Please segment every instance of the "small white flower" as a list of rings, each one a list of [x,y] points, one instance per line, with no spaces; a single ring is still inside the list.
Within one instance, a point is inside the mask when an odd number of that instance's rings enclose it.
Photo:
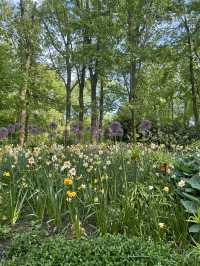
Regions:
[[[31,165],[33,165],[35,162],[34,158],[32,157],[31,156],[28,160],[28,164]]]
[[[166,227],[165,223],[159,223],[160,230],[161,229],[165,229]]]
[[[150,191],[154,189],[154,187],[153,186],[149,186],[149,189]]]
[[[179,187],[183,188],[185,186],[185,182],[186,181],[182,180],[178,182],[177,185]]]
[[[109,159],[106,163],[108,166],[111,165],[111,161]]]
[[[81,160],[84,156],[84,154],[82,153],[81,154],[80,152],[79,157]]]
[[[55,164],[54,167],[57,171],[59,169],[59,165],[57,164]]]
[[[66,169],[70,169],[71,165],[70,161],[65,161],[62,167],[61,166],[61,171],[64,171]]]
[[[52,160],[53,162],[57,161],[57,156],[55,155],[52,156]]]
[[[158,146],[156,144],[152,143],[151,143],[150,147],[152,148],[150,149],[154,149]]]
[[[88,163],[86,162],[84,162],[83,165],[86,169],[88,167]]]
[[[95,203],[98,203],[98,197],[95,197],[94,200]]]
[[[75,168],[71,168],[69,171],[69,173],[71,176],[75,176],[76,174],[76,169]]]

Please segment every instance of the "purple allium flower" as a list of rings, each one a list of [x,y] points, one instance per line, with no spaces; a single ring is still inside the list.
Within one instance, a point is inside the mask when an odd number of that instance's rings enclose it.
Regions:
[[[72,126],[72,130],[75,134],[79,135],[80,133],[80,126],[77,124],[76,124]]]
[[[39,133],[38,128],[36,127],[31,127],[30,132],[30,133],[34,135]]]
[[[15,126],[15,130],[19,130],[21,128],[21,124],[19,123],[15,123],[14,126]]]
[[[124,131],[120,122],[116,121],[114,121],[114,123],[113,121],[108,129],[108,133],[109,137],[122,137],[124,133]]]
[[[57,124],[56,123],[52,121],[49,125],[49,127],[50,129],[55,130],[57,128]]]
[[[0,139],[3,139],[7,137],[9,133],[8,129],[4,127],[2,128],[0,128]]]
[[[16,128],[15,129],[15,124],[9,124],[7,128],[9,133],[9,134],[13,134],[15,132]]]
[[[152,123],[148,120],[144,120],[140,123],[139,128],[141,132],[144,132],[150,130],[152,126]]]

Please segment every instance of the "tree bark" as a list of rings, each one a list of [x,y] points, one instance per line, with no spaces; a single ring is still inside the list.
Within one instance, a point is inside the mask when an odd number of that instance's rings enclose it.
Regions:
[[[26,135],[27,109],[27,97],[28,83],[28,79],[31,63],[31,47],[30,40],[26,40],[27,46],[27,47],[24,46],[24,42],[21,40],[20,46],[21,62],[21,67],[25,77],[24,76],[23,86],[21,87],[20,96],[20,104],[21,108],[20,117],[20,122],[21,126],[19,132],[19,142],[21,146],[23,146],[25,142]],[[21,21],[21,27],[24,27],[25,24],[24,19],[25,6],[23,0],[20,0]],[[24,30],[25,29],[21,30],[24,31]]]
[[[193,56],[192,43],[190,31],[187,21],[186,17],[185,16],[184,23],[187,34],[187,40],[189,56],[189,64],[190,80],[192,96],[193,110],[193,112],[195,120],[195,126],[198,127],[199,125],[199,116],[197,100],[197,90],[195,86],[194,69],[194,61]]]
[[[188,127],[188,116],[187,116],[188,102],[186,98],[184,101],[184,112],[183,119],[183,123],[185,127]]]
[[[99,112],[99,127],[100,135],[100,139],[102,139],[103,135],[103,125],[104,109],[104,84],[103,80],[101,80],[100,91],[100,97]]]
[[[66,115],[65,120],[66,118],[65,125],[65,146],[67,143],[67,139],[70,135],[70,131],[71,115],[71,67],[69,62],[67,62],[67,81],[65,85],[66,89]]]
[[[97,98],[96,91],[98,79],[98,75],[96,67],[95,69],[95,73],[93,73],[92,67],[89,67],[90,76],[91,86],[91,141],[92,143],[96,143],[98,138],[98,131],[97,122],[98,118],[97,111]]]
[[[135,98],[136,78],[136,63],[132,57],[133,47],[133,45],[135,41],[133,31],[133,15],[131,11],[129,9],[128,12],[128,40],[130,52],[130,65],[129,69],[130,81],[129,87],[130,85],[129,100],[131,115],[131,124],[132,142],[135,143],[136,141],[136,128],[135,109]]]
[[[79,90],[79,139],[81,142],[82,133],[83,129],[84,115],[84,95],[85,79],[86,68],[84,65],[81,70],[81,74],[80,75],[77,73],[78,74]],[[77,71],[78,73],[78,70]]]

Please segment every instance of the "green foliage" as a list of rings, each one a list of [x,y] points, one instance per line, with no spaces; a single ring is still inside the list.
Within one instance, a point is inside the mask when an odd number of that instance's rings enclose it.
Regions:
[[[4,224],[6,225],[0,225],[0,240],[8,239],[12,234],[11,233],[12,230],[11,229],[8,225]]]
[[[174,170],[172,174],[171,179],[175,187],[176,192],[181,199],[181,202],[185,208],[187,212],[193,215],[189,220],[191,222],[197,224],[190,227],[190,232],[200,232],[199,222],[200,222],[199,218],[200,198],[199,194],[200,190],[199,174],[200,172],[200,155],[199,150],[190,150],[186,153],[181,156],[178,154],[179,157],[177,159]]]
[[[193,266],[198,265],[198,260],[195,264],[194,258],[186,258],[175,252],[169,245],[162,243],[155,243],[151,240],[147,241],[143,241],[138,238],[129,239],[120,235],[114,236],[107,235],[103,237],[75,240],[68,240],[61,236],[57,236],[42,240],[40,235],[38,235],[33,232],[28,234],[23,234],[16,237],[7,253],[6,258],[0,265],[32,265],[30,266],[39,265],[114,265],[137,265],[160,266],[158,265],[168,266],[177,265],[184,266],[192,264]]]
[[[188,240],[187,224],[183,209],[175,199],[173,191],[168,181],[167,177],[172,158],[161,150],[153,150],[147,146],[117,145],[107,145],[93,146],[77,145],[65,148],[57,145],[36,147],[32,150],[15,148],[10,147],[3,151],[2,160],[0,164],[2,177],[1,192],[1,216],[2,221],[14,224],[20,220],[33,220],[43,224],[47,224],[59,230],[67,226],[77,237],[90,232],[86,225],[90,224],[95,232],[102,235],[109,233],[123,233],[129,236],[137,236],[143,238],[151,237],[156,240],[166,239],[171,240],[175,239],[180,246],[184,246]],[[167,168],[167,172],[162,173],[160,167],[164,164]],[[164,224],[164,229],[160,228],[160,224]]]

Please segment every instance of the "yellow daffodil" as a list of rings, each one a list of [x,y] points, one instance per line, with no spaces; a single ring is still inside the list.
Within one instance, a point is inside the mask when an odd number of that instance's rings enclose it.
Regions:
[[[64,180],[64,184],[67,185],[72,185],[73,184],[73,180],[70,178],[65,178]]]
[[[66,195],[70,198],[75,198],[77,194],[76,192],[72,191],[66,191]]]
[[[5,172],[4,171],[3,176],[10,177],[11,176],[10,172]]]

